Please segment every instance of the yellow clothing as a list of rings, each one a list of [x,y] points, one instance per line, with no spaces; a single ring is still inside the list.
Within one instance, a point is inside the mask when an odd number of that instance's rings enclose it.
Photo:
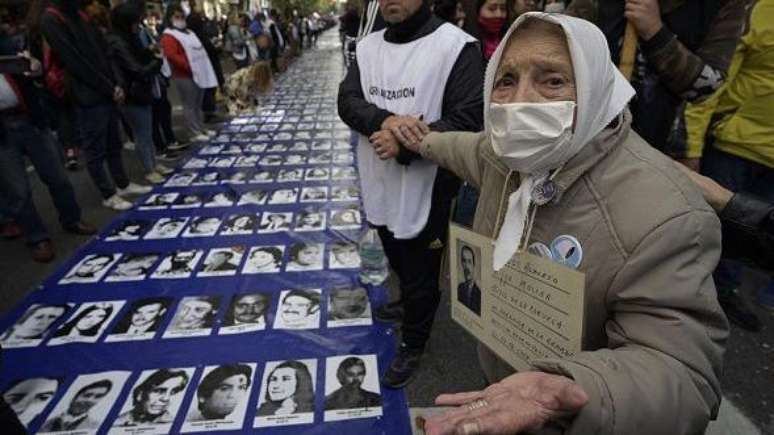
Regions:
[[[706,132],[709,127],[715,139],[714,146],[720,150],[769,167],[774,168],[774,0],[758,0],[752,11],[749,30],[742,38],[733,57],[726,82],[712,97],[701,103],[687,105],[685,112],[688,145],[687,154],[688,159],[701,157]],[[712,119],[717,119],[710,128]]]

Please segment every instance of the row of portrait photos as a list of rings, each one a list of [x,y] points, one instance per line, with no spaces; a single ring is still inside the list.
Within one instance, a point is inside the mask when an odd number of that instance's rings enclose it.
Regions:
[[[103,336],[105,342],[119,342],[151,340],[163,331],[162,339],[212,336],[217,327],[216,335],[229,335],[272,330],[319,330],[323,318],[327,328],[335,328],[372,325],[371,306],[367,289],[360,287],[340,287],[324,292],[320,289],[290,289],[277,292],[255,291],[236,294],[228,302],[223,295],[186,296],[181,298],[173,311],[175,300],[170,297],[147,297],[128,302],[123,300],[57,304],[40,303],[31,305],[16,322],[0,336],[0,341],[5,349],[35,347],[45,342],[48,347],[76,343],[98,343]]]
[[[322,404],[322,420],[326,422],[378,417],[382,415],[382,397],[378,379],[377,357],[373,354],[329,356],[323,359],[305,358],[264,362],[260,374],[258,362],[238,362],[200,367],[158,368],[143,370],[133,377],[129,371],[109,371],[79,375],[65,390],[63,379],[55,377],[36,377],[17,380],[5,389],[3,396],[25,427],[40,424],[37,434],[93,435],[104,426],[110,435],[164,435],[170,433],[183,408],[187,395],[191,397],[180,429],[182,433],[208,432],[309,424],[315,424],[317,407]],[[324,361],[324,388],[318,388],[318,370]],[[130,379],[134,381],[128,393],[121,397],[122,390]],[[110,413],[118,404],[120,408],[113,418]],[[51,411],[46,412],[55,398],[59,398]],[[252,421],[245,421],[252,414]],[[257,389],[257,398],[252,396]]]
[[[335,181],[351,181],[357,179],[355,168],[351,166],[329,168],[323,167],[316,167],[305,169],[299,168],[275,170],[269,169],[252,172],[247,170],[236,170],[229,172],[224,172],[213,170],[199,173],[190,171],[177,173],[170,176],[162,186],[167,187],[210,186],[221,184],[228,185],[249,184],[294,183],[304,181],[327,181],[331,179]]]
[[[232,191],[208,192],[190,192],[186,193],[170,192],[154,193],[147,197],[137,208],[141,210],[186,209],[203,207],[208,208],[217,208],[237,206],[270,205],[310,204],[332,202],[336,203],[360,201],[360,189],[354,186],[324,186],[313,186],[315,187],[293,188],[281,188],[270,190],[258,189],[250,190],[240,194]]]
[[[248,168],[258,166],[266,167],[289,166],[299,166],[308,165],[312,166],[337,165],[353,165],[355,158],[353,151],[342,151],[334,152],[322,151],[307,154],[297,153],[281,155],[279,154],[253,154],[240,156],[200,157],[194,157],[188,160],[181,168],[186,169],[219,168],[243,167]]]

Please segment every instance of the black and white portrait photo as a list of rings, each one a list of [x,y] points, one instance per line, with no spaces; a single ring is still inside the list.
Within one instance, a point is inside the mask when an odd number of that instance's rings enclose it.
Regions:
[[[81,304],[74,312],[71,317],[60,326],[54,333],[52,337],[47,344],[50,346],[72,343],[93,343],[97,342],[99,338],[125,303],[125,301],[107,301],[103,302],[91,302]]]
[[[234,202],[236,198],[234,192],[219,192],[214,194],[204,203],[204,207],[214,208],[215,207],[226,207],[233,206]]]
[[[330,269],[359,269],[361,265],[361,260],[358,250],[358,246],[356,243],[344,242],[339,241],[330,245],[329,266]]]
[[[157,269],[151,276],[151,278],[162,279],[177,279],[190,277],[195,267],[202,255],[202,250],[187,249],[179,250],[167,255],[162,261]]]
[[[188,209],[201,207],[204,201],[204,194],[198,193],[183,193],[178,198],[171,206],[172,209]]]
[[[266,149],[266,144],[249,144],[245,149],[246,152],[251,153],[263,153]]]
[[[210,250],[205,259],[197,276],[201,277],[220,276],[226,276],[235,275],[240,265],[245,250],[245,246],[231,246],[233,247],[215,248]]]
[[[297,131],[293,136],[294,139],[299,140],[308,140],[312,138],[311,134],[307,131]]]
[[[72,308],[72,304],[34,304],[29,307],[19,319],[0,336],[0,342],[3,348],[12,348],[31,347],[39,345],[42,341],[49,333],[56,322],[64,317]]]
[[[247,256],[242,273],[246,274],[279,273],[285,247],[281,245],[273,246],[256,246],[251,248]]]
[[[269,293],[254,292],[252,293],[244,293],[235,295],[232,300],[224,319],[222,326],[219,330],[219,334],[224,335],[264,330],[266,328],[268,311],[271,303],[271,297]]]
[[[334,167],[332,170],[332,180],[355,180],[357,177],[355,168],[351,166],[345,166],[343,167]]]
[[[9,385],[2,394],[3,399],[13,412],[24,427],[29,429],[31,423],[41,414],[57,392],[61,384],[61,379],[53,377],[35,377],[33,378],[21,379]]]
[[[293,138],[293,134],[289,132],[279,132],[274,136],[274,140],[282,141],[286,141],[294,139]]]
[[[216,216],[199,216],[192,218],[190,224],[183,233],[181,237],[211,237],[215,235],[221,224],[221,219]]]
[[[277,176],[277,182],[296,182],[301,180],[303,175],[303,170],[299,168],[294,169],[284,169],[280,170]]]
[[[234,167],[246,167],[244,168],[254,167],[259,163],[260,157],[259,155],[250,155],[246,156],[240,156],[234,164]]]
[[[359,326],[372,324],[371,308],[367,291],[364,287],[353,287],[351,288],[339,288],[331,290],[329,294],[327,323],[328,327]]]
[[[199,384],[182,428],[182,432],[208,432],[216,430],[234,430],[241,429],[244,421],[247,404],[250,394],[256,363],[238,363],[206,367]]]
[[[334,186],[331,190],[331,200],[335,202],[340,202],[355,201],[359,200],[360,192],[359,188],[352,186]]]
[[[38,431],[37,434],[64,433],[71,435],[89,435],[96,434],[116,401],[131,372],[124,371],[110,371],[83,375],[79,376],[70,386]]]
[[[345,139],[346,140],[336,140],[333,146],[333,149],[338,150],[346,150],[351,148],[349,141]],[[349,131],[345,133],[349,134]]]
[[[332,159],[331,152],[315,152],[311,154],[308,160],[309,165],[313,165],[330,164]]]
[[[178,305],[174,316],[163,336],[165,338],[199,336],[205,336],[210,334],[216,318],[220,304],[221,296],[189,296],[181,299]]]
[[[328,187],[322,186],[317,186],[313,187],[304,187],[301,192],[300,202],[305,203],[309,203],[326,202],[328,198]]]
[[[199,169],[204,168],[208,165],[208,160],[203,158],[194,157],[187,161],[183,166],[184,169]]]
[[[231,173],[221,181],[222,184],[245,184],[247,177],[247,173],[244,171],[236,171]]]
[[[150,222],[146,220],[127,220],[122,222],[116,227],[105,237],[105,241],[135,241],[140,239],[140,238],[150,226]]]
[[[305,171],[305,181],[321,181],[328,180],[330,176],[330,172],[328,168],[320,167],[315,168],[310,168]]]
[[[345,165],[350,165],[354,163],[354,153],[350,151],[340,151],[333,154],[333,160],[332,160],[334,164]]]
[[[266,151],[268,153],[279,153],[286,152],[287,150],[287,146],[283,144],[274,144],[270,146],[269,146]]]
[[[321,140],[319,141],[314,141],[312,144],[311,149],[316,151],[325,150],[331,150],[332,146],[332,145],[331,141],[327,140]]]
[[[197,186],[201,186],[214,185],[219,183],[221,176],[219,172],[215,171],[209,171],[202,173],[198,179],[192,182],[192,185]]]
[[[265,170],[261,170],[256,172],[255,172],[248,182],[252,184],[257,184],[272,183],[276,175],[273,171]]]
[[[302,165],[306,163],[306,159],[303,155],[299,154],[288,154],[285,158],[283,164],[289,166]]]
[[[263,157],[259,162],[261,166],[278,166],[282,164],[283,163],[283,159],[281,155],[271,154]]]
[[[202,147],[200,151],[199,150],[199,155],[215,155],[220,154],[224,147],[224,145],[208,145],[203,147]]]
[[[271,233],[287,231],[290,229],[290,223],[292,222],[293,214],[292,212],[264,212],[261,219],[261,224],[260,222],[258,233]]]
[[[173,204],[179,195],[179,193],[175,192],[168,192],[164,193],[159,193],[151,194],[139,207],[139,209],[143,210],[164,209],[168,207]]]
[[[177,368],[144,370],[132,388],[111,428],[109,435],[132,435],[141,433],[151,435],[164,435],[171,432],[172,425],[180,407],[194,372],[194,368]]]
[[[240,197],[237,203],[238,206],[246,205],[250,204],[255,205],[260,205],[265,204],[268,196],[268,194],[265,190],[255,189],[243,193]]]
[[[286,267],[286,271],[311,271],[323,269],[323,262],[324,244],[320,243],[300,242],[290,246],[288,263]]]
[[[293,143],[293,145],[287,150],[293,152],[298,152],[309,151],[310,147],[309,146],[306,142],[302,141],[297,141]]]
[[[144,237],[145,240],[164,239],[169,239],[176,238],[179,236],[189,219],[188,217],[165,217],[167,218],[162,218],[157,221]]]
[[[100,280],[106,273],[111,266],[120,259],[122,254],[117,253],[111,254],[91,254],[86,256],[69,271],[59,282],[59,284],[84,283],[94,283]]]
[[[326,224],[326,217],[325,212],[317,210],[304,210],[297,214],[294,231],[299,232],[324,231]]]
[[[479,261],[480,257],[480,248],[471,246],[461,241],[458,241],[459,251],[458,255],[459,267],[459,271],[457,291],[457,300],[466,307],[479,316],[481,315],[481,291],[478,282],[481,266]]]
[[[106,342],[143,340],[152,339],[158,330],[168,311],[172,301],[169,297],[152,297],[150,298],[145,298],[134,301],[124,312],[106,338]]]
[[[145,279],[158,259],[160,258],[160,254],[156,253],[129,253],[124,255],[106,277],[104,282],[140,281]]]
[[[244,213],[242,214],[233,214],[228,217],[221,230],[220,235],[247,235],[255,233],[258,225],[258,214],[253,214]]]
[[[332,421],[377,417],[382,415],[382,399],[380,391],[376,355],[349,355],[330,357],[326,359],[325,412],[324,421]]]
[[[274,329],[317,329],[320,327],[321,289],[294,289],[282,291],[278,305],[274,323]]]
[[[208,162],[208,167],[213,168],[227,168],[231,167],[234,163],[237,157],[214,157]]]
[[[314,422],[314,404],[317,363],[316,359],[304,359],[300,360],[271,361],[266,363],[261,382],[261,388],[256,416],[254,422],[254,427],[265,427],[307,424]]]
[[[362,228],[362,221],[360,211],[355,207],[342,209],[331,211],[330,227],[337,230],[358,229]]]
[[[171,175],[164,184],[165,187],[186,187],[190,185],[197,176],[198,174],[194,172],[182,172]]]
[[[242,152],[242,148],[240,145],[236,144],[231,144],[224,146],[224,147],[220,152],[220,154],[230,154],[232,155],[237,154],[241,154]]]

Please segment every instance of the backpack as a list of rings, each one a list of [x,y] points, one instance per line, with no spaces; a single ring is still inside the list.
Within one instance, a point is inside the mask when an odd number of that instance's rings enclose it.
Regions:
[[[60,99],[65,96],[65,71],[58,54],[52,51],[50,45],[43,39],[43,63],[45,74],[44,81],[46,89],[52,94]],[[50,14],[57,18],[63,24],[67,24],[67,18],[56,8],[52,6],[47,6],[45,12]],[[88,18],[80,11],[81,16],[85,19]]]

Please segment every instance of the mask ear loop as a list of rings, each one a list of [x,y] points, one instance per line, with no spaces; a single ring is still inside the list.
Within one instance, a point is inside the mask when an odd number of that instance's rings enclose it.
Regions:
[[[523,242],[521,246],[517,251],[519,253],[524,252],[528,248],[530,239],[536,216],[537,209],[539,208],[539,205],[534,203],[530,198],[531,205],[530,206],[531,210],[529,214],[525,232],[524,233]],[[561,171],[565,165],[564,163],[558,167],[547,179],[552,181]]]

